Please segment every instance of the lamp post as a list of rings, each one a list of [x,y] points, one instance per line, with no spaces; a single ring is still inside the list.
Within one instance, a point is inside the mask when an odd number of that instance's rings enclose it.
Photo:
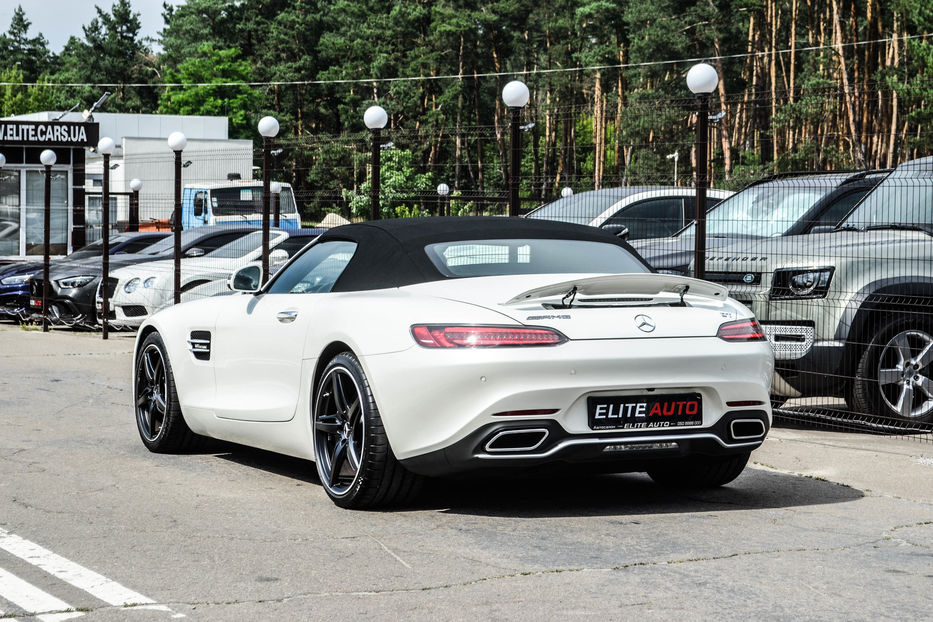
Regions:
[[[43,332],[48,332],[48,301],[50,270],[50,232],[51,210],[51,170],[57,159],[56,152],[47,148],[40,153],[40,162],[44,165],[45,171],[44,200],[44,231],[43,235],[44,245],[43,280],[42,301],[43,323]]]
[[[180,304],[181,276],[181,242],[182,220],[182,187],[181,183],[182,167],[182,152],[187,144],[187,139],[182,132],[177,131],[170,134],[167,141],[169,147],[174,153],[174,197],[173,228],[174,238],[174,304]]]
[[[262,271],[262,283],[265,284],[270,278],[269,259],[270,225],[270,187],[271,147],[272,139],[279,133],[279,123],[273,116],[265,116],[258,122],[258,130],[263,138],[263,154],[262,173],[263,179],[262,202],[263,213],[262,224],[262,255],[261,259]]]
[[[129,199],[129,218],[128,231],[135,232],[139,232],[139,195],[142,185],[141,179],[133,178],[129,185],[132,192]]]
[[[523,82],[515,80],[506,84],[502,92],[503,101],[509,109],[510,121],[510,161],[508,178],[509,192],[509,216],[518,216],[520,203],[519,198],[519,188],[521,145],[520,127],[522,110],[529,100],[529,89]]]
[[[270,189],[272,197],[273,225],[278,228],[280,225],[280,195],[282,188],[281,182],[273,181],[270,184]]]
[[[690,68],[686,77],[687,86],[697,97],[698,107],[696,145],[697,158],[696,203],[696,228],[694,270],[694,277],[701,279],[705,278],[706,228],[706,194],[708,182],[708,147],[707,128],[709,108],[709,95],[715,91],[719,81],[718,73],[710,64],[700,63]]]
[[[102,304],[101,313],[102,339],[108,339],[108,326],[109,300],[107,284],[109,276],[109,230],[110,226],[109,207],[110,180],[109,176],[110,158],[115,146],[114,140],[108,137],[104,137],[99,140],[97,147],[98,152],[103,156],[103,174],[101,203],[102,207],[102,271],[101,282]]]
[[[380,216],[380,203],[379,199],[380,187],[380,161],[381,131],[386,125],[388,121],[388,116],[386,112],[381,106],[373,105],[364,112],[364,123],[372,133],[371,174],[371,220],[378,220]]]
[[[568,198],[574,195],[572,188],[568,187],[564,187],[563,189],[562,187],[561,194],[560,192],[562,198]]]
[[[445,183],[440,183],[436,189],[439,196],[438,215],[441,216],[449,216],[449,203],[447,198],[449,194],[450,190],[449,186]]]
[[[675,150],[675,152],[670,154],[666,155],[666,159],[673,160],[674,164],[673,185],[678,186],[678,168],[679,154],[679,150]]]

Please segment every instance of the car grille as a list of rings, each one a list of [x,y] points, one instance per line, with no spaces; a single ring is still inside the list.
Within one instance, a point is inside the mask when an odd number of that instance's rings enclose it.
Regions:
[[[141,305],[126,305],[120,307],[123,313],[127,317],[139,317],[144,316],[148,314],[146,307]]]
[[[756,285],[761,284],[762,274],[759,272],[739,271],[741,272],[707,272],[705,276],[707,280],[716,282],[725,285],[741,284],[748,285]]]

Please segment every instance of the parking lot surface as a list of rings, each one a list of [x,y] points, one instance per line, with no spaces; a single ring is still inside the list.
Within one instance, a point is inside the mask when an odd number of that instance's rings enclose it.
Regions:
[[[737,481],[719,490],[687,493],[659,488],[642,474],[582,477],[434,482],[414,507],[388,512],[355,512],[338,509],[325,497],[310,463],[233,445],[218,445],[205,452],[176,456],[150,454],[137,438],[130,402],[132,334],[116,333],[106,342],[97,334],[55,330],[50,334],[0,323],[0,615],[20,620],[239,620],[363,618],[400,619],[750,619],[904,620],[928,618],[933,610],[933,444],[917,440],[804,429],[776,428]]]

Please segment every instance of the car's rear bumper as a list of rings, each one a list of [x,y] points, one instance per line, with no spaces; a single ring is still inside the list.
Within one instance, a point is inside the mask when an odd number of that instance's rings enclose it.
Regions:
[[[760,446],[770,429],[770,416],[766,410],[733,410],[726,413],[713,426],[691,429],[673,428],[646,430],[603,431],[596,434],[570,434],[555,420],[542,419],[493,423],[481,427],[451,446],[401,461],[408,470],[425,475],[436,476],[479,472],[540,469],[571,464],[590,467],[597,470],[611,472],[644,471],[661,461],[667,463],[692,456],[724,456],[750,452]]]
[[[602,455],[606,437],[679,433],[692,439],[713,429],[734,410],[760,409],[770,418],[769,391],[774,368],[770,346],[765,342],[729,343],[717,338],[671,339],[646,339],[575,340],[555,347],[432,350],[416,347],[398,353],[361,357],[394,453],[401,461],[464,446],[462,453],[447,454],[472,463],[475,446],[485,432],[506,425],[526,428],[530,422],[550,421],[544,445],[555,452],[532,460],[564,460],[576,453]],[[647,399],[686,393],[699,394],[702,405],[702,422],[668,430],[649,426],[650,416],[630,425],[635,429],[606,431],[590,427],[588,399]],[[565,437],[576,439],[555,448],[550,444],[564,441]]]

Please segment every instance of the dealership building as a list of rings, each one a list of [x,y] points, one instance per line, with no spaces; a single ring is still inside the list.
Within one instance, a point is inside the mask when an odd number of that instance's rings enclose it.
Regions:
[[[174,202],[174,155],[166,143],[170,133],[181,130],[189,141],[183,153],[182,183],[199,183],[251,177],[254,156],[252,140],[229,140],[227,117],[96,113],[86,118],[80,113],[41,112],[0,119],[0,152],[6,158],[0,173],[0,260],[18,259],[43,254],[44,211],[46,172],[39,155],[47,148],[55,152],[56,160],[50,173],[51,249],[52,255],[64,255],[100,237],[102,214],[103,157],[95,151],[100,137],[111,137],[116,145],[108,170],[111,197],[109,202],[110,220],[116,227],[127,220],[131,179],[140,179],[140,219],[168,218]]]

